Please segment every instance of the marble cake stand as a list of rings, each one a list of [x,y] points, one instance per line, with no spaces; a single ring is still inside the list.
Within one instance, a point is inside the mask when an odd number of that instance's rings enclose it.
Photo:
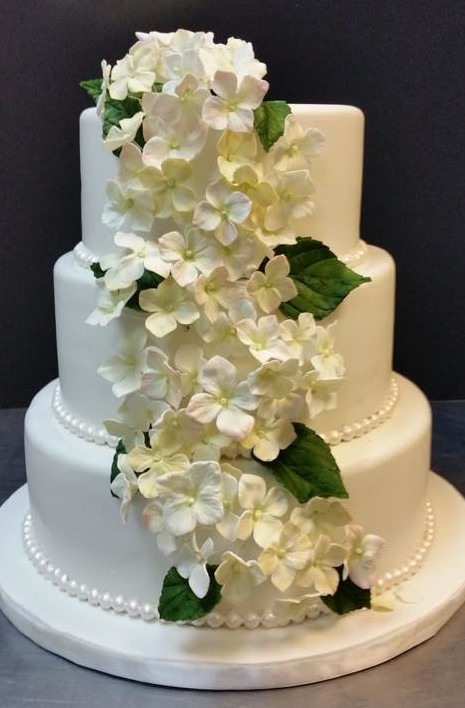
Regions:
[[[429,495],[436,513],[437,531],[433,546],[424,566],[408,585],[409,602],[400,602],[392,612],[359,611],[341,618],[326,616],[302,624],[272,629],[214,629],[171,625],[134,619],[95,607],[64,594],[37,572],[23,550],[21,532],[22,521],[28,510],[27,486],[18,490],[0,509],[0,607],[12,623],[25,635],[41,646],[78,664],[111,674],[149,683],[199,689],[254,689],[293,686],[325,680],[371,667],[394,657],[433,636],[447,621],[465,600],[465,565],[462,561],[465,544],[465,501],[452,486],[431,472]]]

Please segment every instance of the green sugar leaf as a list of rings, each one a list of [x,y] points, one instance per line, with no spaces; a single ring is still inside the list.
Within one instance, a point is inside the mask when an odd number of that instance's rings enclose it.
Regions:
[[[123,443],[122,439],[120,439],[117,444],[113,458],[111,469],[110,484],[112,483],[118,474],[120,474],[120,471],[117,465],[118,454],[126,454],[126,449]],[[110,489],[112,497],[119,498],[111,489]]]
[[[317,320],[325,318],[335,310],[350,292],[362,284],[370,281],[370,278],[360,275],[349,268],[337,258],[331,250],[320,241],[310,238],[299,238],[296,244],[277,247],[275,253],[285,255],[289,262],[290,268],[290,274],[299,294],[291,300],[281,304],[280,309],[286,316],[296,319],[300,313],[311,312]]]
[[[191,621],[202,617],[209,613],[219,602],[221,598],[221,588],[214,576],[217,565],[206,565],[210,580],[209,590],[204,598],[198,598],[190,588],[187,579],[182,578],[174,566],[165,575],[158,608],[160,618],[169,621]]]
[[[89,80],[81,81],[79,85],[87,92],[96,103],[102,92],[102,87],[103,81],[100,77],[100,79],[93,79]]]
[[[90,268],[92,271],[96,279],[100,279],[105,276],[105,272],[101,267],[99,262],[93,262],[95,263],[91,263]]]
[[[371,594],[370,590],[363,589],[354,584],[349,578],[343,581],[342,577],[343,565],[337,568],[340,578],[339,584],[335,594],[333,595],[322,596],[321,598],[325,605],[332,611],[339,615],[347,614],[349,612],[359,609],[371,607]]]
[[[282,135],[284,131],[285,119],[291,112],[290,106],[284,101],[264,101],[254,112],[254,126],[256,131],[265,150],[268,151],[272,146]]]
[[[314,497],[325,497],[348,498],[348,494],[343,483],[338,466],[332,454],[329,446],[322,438],[302,424],[295,423],[294,426],[297,437],[291,445],[281,451],[276,459],[268,462],[256,459],[261,464],[267,467],[279,483],[293,495],[300,503],[304,503]]]

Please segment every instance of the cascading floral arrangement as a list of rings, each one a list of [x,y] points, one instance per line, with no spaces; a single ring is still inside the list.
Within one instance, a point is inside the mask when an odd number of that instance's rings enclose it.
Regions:
[[[370,589],[375,579],[375,559],[384,544],[381,538],[363,533],[336,498],[348,497],[336,463],[327,444],[311,429],[314,417],[336,405],[336,392],[345,374],[342,357],[336,352],[333,327],[316,323],[333,312],[350,291],[367,280],[346,267],[324,244],[310,237],[298,238],[299,224],[313,212],[312,164],[323,148],[324,136],[316,129],[303,130],[284,101],[263,101],[268,89],[266,66],[255,58],[251,44],[231,37],[226,44],[214,43],[212,34],[179,30],[173,33],[137,33],[137,41],[113,67],[102,62],[103,78],[81,83],[96,101],[103,125],[103,146],[119,157],[119,174],[108,183],[103,222],[116,231],[114,242],[117,249],[91,266],[101,290],[97,307],[87,322],[102,326],[125,313],[127,331],[118,353],[100,366],[99,373],[113,384],[114,394],[122,399],[119,419],[106,421],[107,430],[119,439],[111,473],[111,492],[120,499],[123,519],[137,494],[146,499],[143,521],[172,565],[165,578],[159,602],[159,617],[168,620],[194,620],[205,615],[222,600],[233,605],[246,601],[254,587],[267,583],[275,593],[276,609],[292,619],[305,613],[306,604],[316,598],[338,614],[370,605]]]

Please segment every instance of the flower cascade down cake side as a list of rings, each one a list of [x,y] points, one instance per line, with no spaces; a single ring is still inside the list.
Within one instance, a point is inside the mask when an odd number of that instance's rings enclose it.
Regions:
[[[266,66],[255,58],[251,44],[235,38],[216,44],[211,33],[140,33],[127,55],[111,66],[102,61],[103,78],[82,83],[97,105],[81,115],[82,242],[54,266],[59,378],[36,396],[26,418],[26,457],[31,509],[26,521],[29,554],[39,570],[70,595],[135,617],[218,626],[274,627],[328,613],[341,614],[387,602],[386,593],[418,570],[433,540],[434,514],[426,497],[431,427],[429,404],[413,383],[392,373],[395,271],[391,256],[359,239],[364,114],[351,106],[294,105],[267,99]]]

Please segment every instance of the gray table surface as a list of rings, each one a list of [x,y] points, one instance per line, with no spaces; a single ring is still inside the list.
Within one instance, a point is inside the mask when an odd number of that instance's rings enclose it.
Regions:
[[[361,708],[367,707],[438,708],[464,708],[465,701],[465,606],[433,639],[382,665],[356,674],[313,685],[271,691],[223,692],[196,691],[150,686],[117,678],[79,667],[42,649],[23,636],[0,614],[0,708],[15,708],[19,706],[36,706],[42,708],[141,708],[147,706],[178,708],[188,703],[190,708],[251,708],[257,706],[268,708],[280,706],[286,702],[294,708],[317,706],[321,708]],[[465,402],[441,402],[433,404],[434,418],[433,468],[465,492]],[[22,433],[24,410],[0,410],[0,504],[25,481]]]

